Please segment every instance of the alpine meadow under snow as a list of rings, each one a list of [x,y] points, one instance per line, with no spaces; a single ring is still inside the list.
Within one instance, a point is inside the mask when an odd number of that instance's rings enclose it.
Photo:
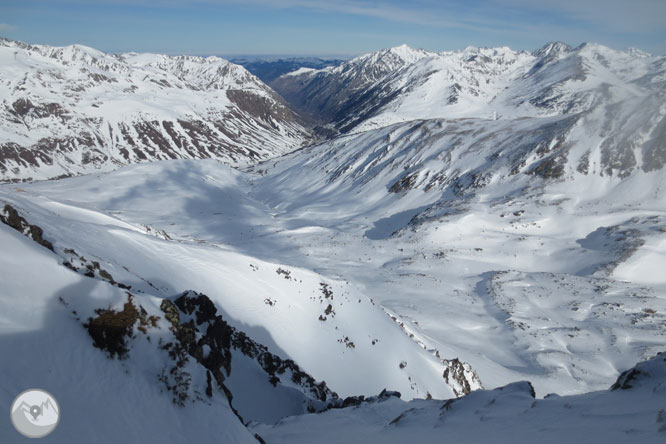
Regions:
[[[1,40],[0,49],[0,246],[0,352],[0,402],[8,406],[19,391],[38,386],[56,396],[63,416],[47,442],[261,442],[272,443],[535,442],[662,443],[666,438],[666,133],[666,58],[586,44],[575,48],[553,42],[534,52],[469,47],[463,51],[434,53],[400,46],[317,69],[293,60],[260,63],[270,87],[243,68],[219,58],[175,57],[152,54],[107,54],[78,45],[59,48]],[[13,442],[21,438],[6,419],[0,426],[0,441]],[[293,64],[294,71],[275,78],[275,72]]]

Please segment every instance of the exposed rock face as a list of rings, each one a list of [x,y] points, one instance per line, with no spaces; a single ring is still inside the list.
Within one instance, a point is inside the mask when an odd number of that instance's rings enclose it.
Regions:
[[[165,317],[172,325],[171,329],[180,346],[184,351],[207,369],[214,378],[220,388],[224,387],[223,382],[225,378],[224,370],[228,376],[231,371],[231,338],[232,328],[218,316],[216,316],[217,310],[209,299],[203,295],[197,295],[189,298],[188,294],[184,294],[172,302],[168,300],[163,300],[160,308],[165,313]],[[204,353],[204,346],[208,347],[208,353]]]
[[[461,362],[456,358],[452,360],[444,360],[447,366],[443,373],[443,377],[447,384],[452,387],[455,395],[459,397],[469,394],[475,389],[481,387],[481,382],[477,374],[475,373],[470,364]]]
[[[663,352],[658,354],[649,360],[642,362],[631,368],[621,373],[617,380],[610,388],[611,391],[620,390],[629,390],[637,387],[641,385],[655,385],[654,392],[663,391],[666,387],[660,381],[666,374],[666,353]]]
[[[309,132],[301,125],[300,120],[276,93],[243,68],[216,57],[173,57],[151,54],[107,54],[79,45],[57,48],[0,39],[0,50],[7,60],[16,60],[0,68],[0,77],[7,80],[0,88],[0,170],[0,179],[6,181],[52,178],[115,168],[128,163],[183,158],[216,158],[235,165],[247,164],[297,148],[309,138]]]
[[[314,399],[323,403],[332,400],[339,399],[337,395],[329,389],[324,381],[318,382],[303,370],[291,359],[283,359],[269,352],[267,347],[254,341],[243,332],[232,327],[217,314],[217,310],[211,300],[205,295],[190,291],[184,293],[172,302],[164,300],[161,306],[166,318],[172,325],[172,331],[182,347],[212,374],[221,387],[226,376],[230,375],[233,370],[232,361],[232,350],[236,350],[256,361],[274,387],[281,382],[281,377],[288,377],[290,381],[301,387],[304,392]],[[209,350],[204,354],[204,346]],[[316,404],[321,408],[324,404]]]
[[[30,224],[21,216],[15,208],[6,203],[0,215],[0,222],[1,222],[20,232],[46,248],[52,251],[54,250],[52,243],[43,238],[43,230],[38,226]]]

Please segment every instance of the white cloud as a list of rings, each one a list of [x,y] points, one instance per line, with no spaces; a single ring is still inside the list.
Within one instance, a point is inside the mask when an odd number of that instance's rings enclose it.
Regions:
[[[5,32],[12,31],[16,29],[16,27],[12,25],[4,23],[0,23],[0,32]]]

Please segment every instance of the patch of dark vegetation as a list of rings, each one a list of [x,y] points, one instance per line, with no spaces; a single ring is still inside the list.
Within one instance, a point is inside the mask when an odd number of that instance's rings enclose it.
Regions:
[[[143,307],[139,306],[139,324],[136,329],[142,332],[142,333],[147,334],[150,327],[157,328],[157,322],[161,319],[157,316],[153,315],[148,316],[147,311]]]
[[[9,204],[5,204],[3,210],[0,214],[0,222],[1,222],[16,230],[48,249],[54,251],[53,244],[43,237],[43,230],[38,226],[29,224],[25,218],[21,217],[16,209]]]
[[[98,348],[107,352],[110,358],[125,359],[129,351],[127,343],[127,340],[133,336],[133,328],[139,319],[139,311],[133,302],[132,295],[128,293],[128,299],[121,311],[117,311],[110,309],[95,309],[96,317],[90,318],[84,326],[88,331],[93,340],[93,345]]]
[[[127,341],[134,337],[134,327],[146,335],[149,327],[156,328],[159,317],[153,315],[149,316],[143,307],[134,304],[133,295],[127,292],[128,298],[121,311],[109,309],[100,309],[94,310],[97,316],[89,319],[84,325],[92,338],[94,346],[107,352],[110,358],[116,357],[121,360],[127,358],[129,350]]]

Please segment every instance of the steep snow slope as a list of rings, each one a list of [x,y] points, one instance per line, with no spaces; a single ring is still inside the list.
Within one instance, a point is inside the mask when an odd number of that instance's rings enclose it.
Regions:
[[[625,443],[629,442],[662,443],[666,432],[666,356],[662,354],[627,371],[610,390],[565,397],[554,396],[535,401],[532,387],[526,382],[519,382],[491,391],[479,391],[455,402],[418,400],[407,403],[394,398],[350,408],[317,414],[288,418],[273,426],[256,425],[252,428],[272,443],[388,443],[429,443],[446,441],[463,442],[503,442],[512,443],[529,442],[552,443]]]
[[[246,194],[247,180],[242,174],[216,162],[175,161],[128,167],[108,175],[82,177],[40,184],[3,187],[0,199],[19,209],[26,219],[42,228],[63,261],[79,264],[78,256],[93,258],[116,282],[131,286],[132,292],[144,292],[164,297],[190,289],[207,294],[231,325],[247,333],[283,359],[291,359],[307,372],[342,396],[379,393],[384,388],[399,390],[408,399],[429,394],[441,398],[450,397],[480,386],[472,370],[457,361],[446,361],[456,356],[439,355],[434,349],[426,350],[413,342],[385,312],[366,297],[363,291],[345,280],[327,277],[303,268],[272,263],[258,258],[237,252],[222,242],[254,227],[269,226],[272,217],[267,209]],[[276,245],[268,241],[264,247],[269,249]],[[88,269],[82,264],[78,267],[84,272]]]
[[[216,57],[167,56],[154,54],[106,54],[91,48],[75,45],[61,48],[33,45],[2,39],[0,47],[0,180],[39,179],[113,169],[128,163],[177,158],[218,158],[237,165],[250,163],[289,151],[301,145],[309,135],[296,116],[277,94],[243,68]]]
[[[248,444],[257,442],[234,414],[223,394],[217,392],[205,402],[189,403],[180,408],[171,402],[171,397],[158,382],[157,376],[168,359],[165,351],[159,350],[140,333],[133,352],[141,358],[121,361],[108,359],[101,351],[93,347],[90,336],[77,319],[95,315],[92,309],[109,307],[126,301],[125,291],[104,282],[82,276],[62,266],[57,256],[4,224],[0,224],[0,244],[4,247],[0,259],[0,302],[2,306],[0,317],[0,351],[3,361],[0,371],[0,402],[8,407],[17,393],[37,386],[55,395],[60,407],[61,417],[57,429],[43,441],[52,443],[93,442],[103,443],[132,442],[161,442],[178,443],[223,441]],[[21,437],[6,418],[0,424],[0,441],[5,442],[20,442]],[[136,294],[136,301],[151,311],[159,310],[158,298]],[[155,342],[168,334],[150,327],[149,333]],[[188,367],[195,381],[205,379],[205,374]]]
[[[585,174],[577,166],[579,156],[591,149],[593,160],[602,157],[600,151],[613,145],[588,136],[595,131],[594,121],[572,116],[506,121],[471,120],[414,122],[349,136],[257,166],[255,195],[272,205],[283,226],[291,228],[290,241],[307,251],[307,264],[364,284],[365,292],[403,321],[417,341],[470,362],[488,388],[521,378],[530,378],[540,396],[548,392],[573,393],[606,387],[621,369],[664,348],[665,280],[657,275],[635,272],[646,266],[653,270],[666,264],[664,171],[621,170],[610,175],[597,167]],[[299,226],[321,226],[327,229],[318,233],[294,229]],[[505,286],[505,271],[515,283]],[[277,252],[271,257],[294,260]],[[294,190],[306,190],[293,199]]]

